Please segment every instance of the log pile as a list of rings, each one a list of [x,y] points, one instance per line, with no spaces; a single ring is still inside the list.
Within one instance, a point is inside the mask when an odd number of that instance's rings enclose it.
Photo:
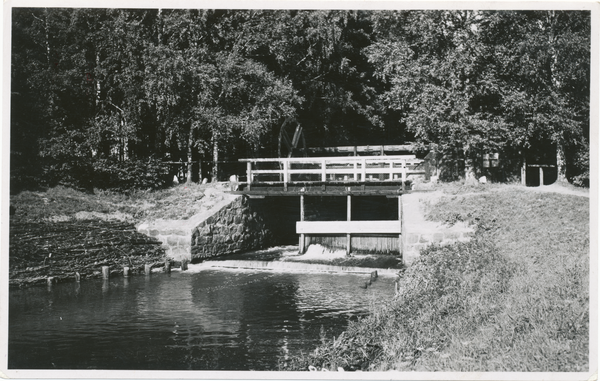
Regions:
[[[46,284],[49,277],[53,277],[55,282],[74,281],[78,272],[81,279],[100,277],[102,266],[110,266],[111,274],[122,274],[124,266],[128,266],[132,274],[143,274],[145,265],[149,264],[153,267],[165,266],[165,253],[158,240],[138,233],[133,225],[117,221],[86,220],[82,221],[10,223],[9,259],[10,287],[19,287],[36,284]]]

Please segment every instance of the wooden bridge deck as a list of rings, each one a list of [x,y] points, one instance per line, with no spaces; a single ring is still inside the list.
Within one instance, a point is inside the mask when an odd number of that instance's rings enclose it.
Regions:
[[[406,184],[409,176],[426,174],[424,170],[420,168],[424,160],[416,159],[415,155],[399,155],[393,156],[361,157],[361,156],[293,158],[257,159],[239,159],[247,164],[246,181],[239,184],[239,188],[237,193],[251,195],[270,195],[268,196],[305,194],[312,195],[344,195],[348,194],[357,195],[399,195],[406,191]]]

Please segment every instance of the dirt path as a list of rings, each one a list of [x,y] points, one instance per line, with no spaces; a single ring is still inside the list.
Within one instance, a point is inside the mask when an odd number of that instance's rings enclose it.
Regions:
[[[554,183],[554,184],[542,186],[534,187],[526,187],[518,185],[507,185],[507,187],[512,187],[526,190],[527,191],[546,193],[555,193],[585,197],[590,197],[589,188],[577,188],[570,185],[563,185],[558,183]]]

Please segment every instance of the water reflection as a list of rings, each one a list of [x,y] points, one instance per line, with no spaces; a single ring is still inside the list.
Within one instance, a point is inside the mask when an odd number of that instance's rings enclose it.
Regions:
[[[363,275],[297,274],[208,270],[196,273],[176,272],[170,274],[153,274],[149,277],[116,278],[54,285],[52,289],[38,288],[10,291],[9,314],[9,368],[110,369],[184,369],[267,370],[276,368],[278,357],[313,350],[322,329],[331,337],[340,333],[345,327],[349,317],[362,313],[374,298],[390,297],[393,293],[392,279],[381,278],[366,291],[358,286],[365,281]]]

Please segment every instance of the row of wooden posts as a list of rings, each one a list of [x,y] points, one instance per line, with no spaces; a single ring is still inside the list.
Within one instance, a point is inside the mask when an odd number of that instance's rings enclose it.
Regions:
[[[109,279],[110,275],[110,266],[102,266],[102,279]],[[166,258],[164,265],[164,272],[169,273],[171,272],[171,260]],[[152,264],[144,264],[144,275],[151,275]],[[127,266],[123,266],[123,276],[128,278],[131,274],[131,269]],[[185,259],[181,261],[181,271],[186,271],[188,268],[189,261]],[[52,285],[55,281],[55,277],[48,277],[47,280],[48,285]],[[80,283],[81,277],[79,272],[75,272],[75,281]]]

